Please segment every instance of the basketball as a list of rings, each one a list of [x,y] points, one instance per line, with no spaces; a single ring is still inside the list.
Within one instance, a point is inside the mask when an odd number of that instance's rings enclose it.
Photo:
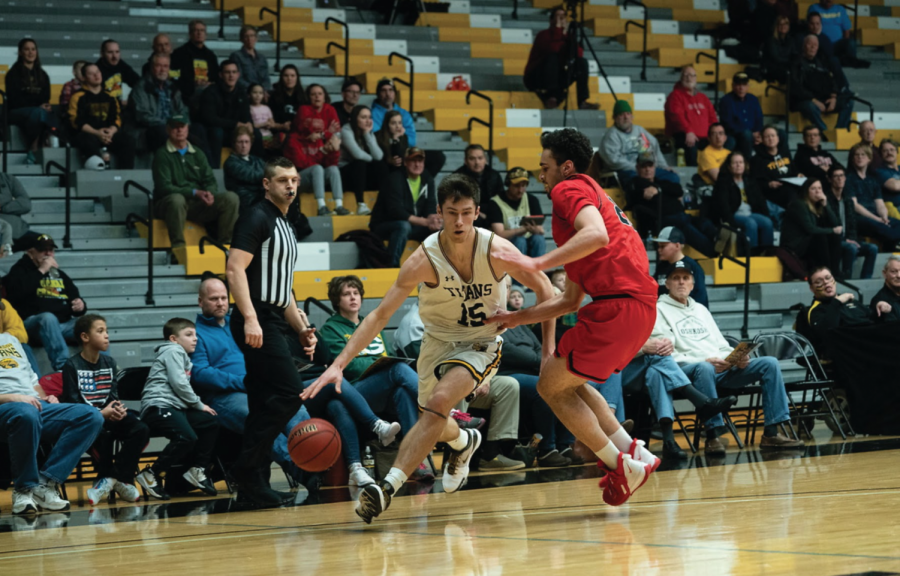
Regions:
[[[288,438],[288,448],[291,459],[299,468],[309,472],[322,472],[331,467],[338,459],[341,452],[341,440],[334,426],[325,420],[314,418],[300,423],[293,428]]]

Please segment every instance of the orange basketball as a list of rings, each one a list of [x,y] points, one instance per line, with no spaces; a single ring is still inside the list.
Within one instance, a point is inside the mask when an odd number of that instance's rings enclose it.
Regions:
[[[300,423],[293,428],[288,438],[288,448],[291,459],[299,468],[311,472],[322,472],[334,465],[341,453],[341,440],[333,425],[323,419],[313,418]]]

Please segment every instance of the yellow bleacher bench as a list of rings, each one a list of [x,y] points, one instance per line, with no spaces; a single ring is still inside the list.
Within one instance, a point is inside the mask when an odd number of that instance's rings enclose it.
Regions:
[[[502,34],[500,28],[477,28],[447,27],[443,26],[439,28],[439,41],[444,42],[468,42],[501,43],[502,39]]]
[[[152,222],[154,238],[153,245],[153,249],[162,249],[171,248],[168,232],[164,220],[154,219]],[[205,227],[200,224],[188,221],[185,225],[184,230],[184,235],[185,241],[188,246],[198,246],[201,238],[207,235]],[[148,238],[148,227],[139,222],[134,224],[136,229],[141,238]]]
[[[309,193],[300,193],[300,209],[303,214],[308,215],[316,215],[318,208],[317,202],[313,194]],[[349,191],[344,191],[343,205],[352,212],[356,212],[358,208],[355,194]],[[365,202],[370,209],[373,207],[377,199],[378,191],[366,191],[364,194]],[[326,192],[325,196],[326,204],[333,211],[335,207],[333,196],[331,192]],[[339,216],[335,218],[347,218]]]
[[[307,272],[294,272],[294,283],[293,287],[296,295],[301,298],[313,297],[323,300],[327,299],[327,289],[329,281],[336,276],[358,275],[365,285],[367,298],[383,298],[387,291],[396,280],[399,270],[398,268],[389,268],[387,269],[347,270],[338,270]],[[416,296],[418,290],[414,290],[411,295]]]
[[[349,60],[349,74],[354,75],[366,72],[375,72],[392,78],[398,74],[406,72],[406,62],[400,59],[394,59],[393,63],[389,63],[389,56],[363,55],[355,55],[351,53]],[[344,62],[347,57],[343,52],[324,57],[324,62],[336,72],[343,73],[344,69]]]
[[[291,43],[299,41],[306,38],[320,38],[338,41],[343,40],[343,34],[342,27],[338,26],[331,26],[328,30],[323,23],[282,22],[281,29],[281,41]],[[273,39],[275,36],[275,26],[272,21],[261,26],[260,29],[265,30]]]
[[[713,284],[717,285],[738,284],[743,284],[745,277],[745,268],[728,260],[724,260],[722,270],[718,266],[718,258],[714,259],[702,259],[698,261],[707,276],[713,277]],[[778,283],[782,281],[783,266],[777,257],[751,257],[750,282],[754,284],[761,283]]]
[[[331,40],[319,38],[305,38],[294,43],[303,53],[304,58],[324,59],[331,55],[341,54],[343,52],[333,47],[330,53],[326,49]],[[351,54],[355,55],[368,56],[374,55],[374,41],[369,39],[350,39],[350,46]]]
[[[387,74],[378,72],[366,72],[361,74],[357,74],[356,78],[364,85],[366,93],[375,94],[377,90],[377,84],[383,77],[398,78],[409,83],[410,77],[409,73],[404,72]],[[420,90],[437,90],[437,74],[431,73],[415,73],[415,88],[417,92]],[[407,90],[406,86],[397,84],[395,87],[398,93],[398,100],[402,99],[404,94]]]

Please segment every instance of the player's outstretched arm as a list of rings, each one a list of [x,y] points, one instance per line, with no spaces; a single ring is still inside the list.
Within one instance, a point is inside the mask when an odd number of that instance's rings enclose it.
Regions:
[[[501,311],[487,319],[487,323],[495,323],[507,328],[554,319],[564,314],[578,310],[584,298],[584,291],[576,284],[567,279],[566,291],[553,297],[530,308],[526,308],[516,312]]]
[[[315,397],[319,390],[332,382],[339,393],[343,378],[342,373],[347,364],[372,342],[414,289],[422,282],[436,283],[437,279],[430,263],[421,246],[409,258],[401,268],[397,280],[388,290],[378,307],[364,319],[333,363],[328,368],[315,382],[305,389],[301,396],[304,400]]]

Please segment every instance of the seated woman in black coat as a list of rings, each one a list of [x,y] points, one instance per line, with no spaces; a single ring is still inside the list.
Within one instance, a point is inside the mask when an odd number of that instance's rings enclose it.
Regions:
[[[790,20],[785,16],[778,16],[775,21],[772,33],[763,45],[763,64],[767,80],[781,83],[785,83],[787,79],[787,72],[796,60],[798,53],[796,40],[790,35]]]
[[[721,169],[713,190],[710,217],[715,222],[721,222],[743,230],[748,240],[751,251],[758,252],[773,245],[773,225],[766,202],[754,179],[747,176],[746,161],[742,153],[735,151],[727,157]]]
[[[801,259],[809,272],[825,265],[833,271],[840,271],[842,226],[834,213],[828,205],[821,181],[816,178],[810,178],[804,183],[799,196],[788,205],[784,220],[780,245]]]

